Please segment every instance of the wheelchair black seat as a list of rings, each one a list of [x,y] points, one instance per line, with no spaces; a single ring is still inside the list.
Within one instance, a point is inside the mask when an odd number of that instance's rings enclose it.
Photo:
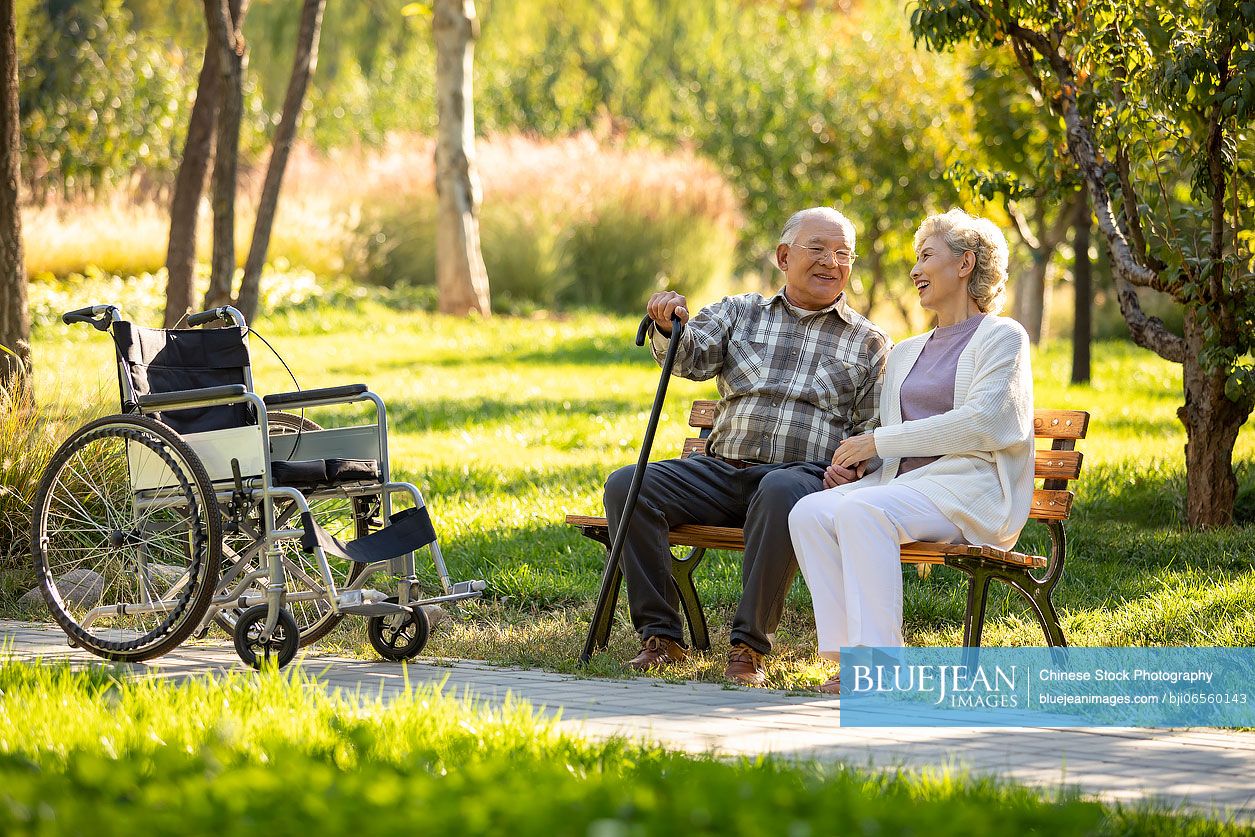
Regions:
[[[329,458],[312,460],[277,460],[272,463],[274,485],[303,489],[314,489],[354,482],[377,482],[382,478],[378,460]]]

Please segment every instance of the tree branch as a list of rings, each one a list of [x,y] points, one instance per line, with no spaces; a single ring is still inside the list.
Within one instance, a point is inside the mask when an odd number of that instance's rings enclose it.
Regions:
[[[1165,285],[1159,273],[1139,263],[1131,250],[1126,236],[1112,210],[1110,197],[1103,179],[1104,165],[1099,161],[1091,125],[1078,106],[1075,76],[1066,58],[1042,35],[1013,22],[1008,25],[1008,33],[1033,49],[1047,61],[1059,84],[1058,106],[1065,122],[1069,152],[1080,169],[1088,188],[1096,217],[1108,245],[1117,282],[1117,293],[1121,310],[1135,343],[1151,350],[1168,360],[1179,363],[1184,362],[1186,351],[1184,339],[1170,332],[1159,319],[1145,315],[1136,294],[1135,285],[1162,289]]]
[[[1186,355],[1186,344],[1183,338],[1170,332],[1159,318],[1146,315],[1141,306],[1134,286],[1123,278],[1117,277],[1116,281],[1119,306],[1135,343],[1140,346],[1151,350],[1165,359],[1177,363],[1183,363]]]
[[[1127,149],[1123,143],[1119,143],[1116,148],[1116,169],[1119,180],[1123,205],[1123,211],[1128,224],[1130,237],[1140,262],[1153,270],[1163,271],[1167,266],[1151,255],[1142,226],[1139,204],[1139,197],[1132,183]]]
[[[1031,249],[1037,252],[1041,247],[1041,243],[1031,230],[1029,223],[1016,203],[1012,201],[1007,201],[1006,206],[1008,214],[1011,219],[1020,238]]]
[[[1232,309],[1224,305],[1223,268],[1224,245],[1225,237],[1224,200],[1226,192],[1226,179],[1223,161],[1223,114],[1221,102],[1217,101],[1214,106],[1209,121],[1206,150],[1211,190],[1211,241],[1209,249],[1210,268],[1208,282],[1211,308],[1222,331],[1233,334],[1235,324]],[[1232,77],[1230,61],[1233,44],[1231,39],[1219,62],[1219,90],[1223,90]]]
[[[1065,123],[1069,150],[1081,171],[1090,190],[1091,198],[1099,225],[1110,245],[1113,266],[1126,280],[1135,285],[1155,287],[1160,274],[1138,262],[1130,248],[1127,238],[1111,208],[1110,198],[1103,180],[1103,168],[1098,159],[1092,128],[1078,106],[1075,80],[1070,67],[1062,55],[1056,54],[1045,56],[1060,82],[1060,107]]]

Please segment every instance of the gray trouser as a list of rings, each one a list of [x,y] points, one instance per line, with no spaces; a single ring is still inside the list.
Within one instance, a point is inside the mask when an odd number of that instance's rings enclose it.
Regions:
[[[738,469],[718,459],[700,455],[685,459],[649,463],[623,548],[622,561],[633,624],[641,637],[662,636],[684,642],[677,594],[671,576],[671,554],[667,536],[668,530],[683,523],[744,528],[745,542],[742,576],[743,593],[732,624],[731,639],[766,654],[772,649],[769,637],[779,623],[788,589],[798,570],[788,526],[788,514],[799,499],[821,489],[825,463],[797,462]],[[617,531],[636,465],[620,468],[607,479],[604,497],[611,539]]]

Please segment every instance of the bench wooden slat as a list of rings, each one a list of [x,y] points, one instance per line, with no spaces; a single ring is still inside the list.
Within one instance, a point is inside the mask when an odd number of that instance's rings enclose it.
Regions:
[[[1054,479],[1073,480],[1078,479],[1084,455],[1077,451],[1056,451],[1047,449],[1035,451],[1035,479]],[[684,441],[681,458],[685,458],[706,453],[707,439],[689,438]]]
[[[688,423],[690,427],[705,429],[713,427],[715,411],[717,402],[708,400],[698,400],[693,403]]]
[[[1085,438],[1089,420],[1089,413],[1084,411],[1056,410],[1039,409],[1034,412],[1034,430],[1036,438],[1063,439],[1075,440]]]
[[[1030,518],[1045,521],[1062,521],[1068,519],[1074,495],[1071,491],[1063,490],[1035,489],[1030,510]]]
[[[1058,451],[1046,449],[1042,450],[1035,450],[1035,479],[1054,479],[1073,480],[1079,477],[1084,454],[1077,451]]]
[[[1044,568],[1048,562],[1045,557],[1025,554],[1007,550],[1001,550],[988,546],[976,546],[964,544],[947,544],[923,542],[913,542],[900,545],[902,563],[923,564],[944,564],[946,555],[964,555],[983,558],[1013,565],[1034,568]]]
[[[1039,409],[1034,412],[1034,429],[1036,437],[1052,439],[1083,439],[1088,431],[1089,413],[1084,411]],[[705,429],[713,427],[716,401],[700,400],[693,403],[689,419],[689,427]]]
[[[901,562],[911,564],[944,564],[947,555],[964,555],[983,558],[1019,566],[1038,568],[1047,566],[1047,558],[1002,550],[987,546],[914,542],[901,545]],[[669,531],[668,536],[671,545],[740,551],[744,549],[743,530],[736,528],[696,525],[681,525]],[[567,524],[587,528],[608,531],[606,518],[568,514],[565,519]]]

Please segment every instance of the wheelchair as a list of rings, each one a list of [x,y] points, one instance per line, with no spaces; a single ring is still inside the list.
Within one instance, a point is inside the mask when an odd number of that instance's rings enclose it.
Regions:
[[[191,315],[183,329],[147,329],[125,321],[116,305],[94,305],[63,314],[64,323],[86,323],[111,334],[116,350],[121,412],[84,424],[59,447],[40,479],[33,510],[32,556],[45,602],[72,644],[112,661],[136,662],[160,656],[217,624],[231,633],[237,653],[246,665],[288,664],[302,647],[324,637],[346,614],[366,617],[369,642],[383,658],[399,662],[419,655],[431,631],[424,606],[478,598],[486,586],[482,580],[452,582],[419,488],[390,478],[386,404],[363,383],[261,396],[254,391],[249,354],[249,330],[241,313],[228,305]],[[374,414],[371,423],[324,428],[291,410],[361,403]],[[417,551],[429,553],[434,572],[420,581],[414,558]],[[440,594],[423,598],[422,587],[437,585]]]

